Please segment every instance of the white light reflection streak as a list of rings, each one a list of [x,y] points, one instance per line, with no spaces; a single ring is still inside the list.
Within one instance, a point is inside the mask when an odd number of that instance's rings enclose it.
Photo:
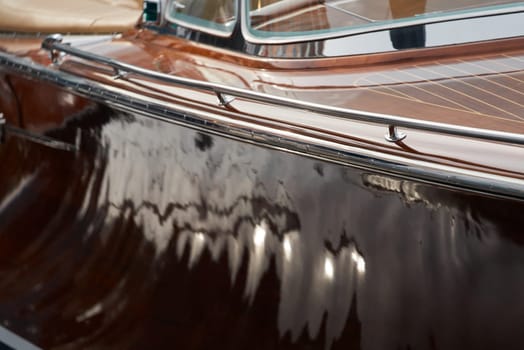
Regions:
[[[283,242],[283,244],[284,256],[287,261],[290,261],[292,256],[292,248],[290,238],[287,236],[285,236]]]
[[[194,264],[198,262],[205,246],[205,235],[201,232],[197,232],[193,234],[191,245],[190,255],[188,264],[188,268],[191,269],[194,265]]]
[[[250,252],[247,279],[245,289],[245,295],[249,300],[250,304],[253,301],[261,279],[268,266],[268,260],[266,256],[266,250],[265,248],[267,236],[266,224],[262,221],[260,224],[256,225],[253,231],[253,239],[254,247]],[[271,237],[269,237],[269,245],[271,245]]]
[[[325,277],[331,280],[334,278],[334,266],[333,261],[331,257],[327,256],[325,259],[324,266],[324,271]]]
[[[205,240],[204,234],[200,232],[196,232],[198,233],[195,233],[195,239],[196,243],[202,244]]]
[[[260,225],[258,225],[255,227],[254,234],[254,243],[257,248],[263,246],[265,241],[266,233],[266,232],[265,228]]]
[[[351,255],[352,259],[356,264],[357,271],[361,274],[365,273],[366,268],[366,264],[364,259],[358,252],[354,251],[353,251]]]

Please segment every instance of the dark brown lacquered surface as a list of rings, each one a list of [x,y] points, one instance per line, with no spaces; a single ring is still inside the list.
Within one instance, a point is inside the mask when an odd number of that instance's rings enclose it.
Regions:
[[[95,105],[87,104],[60,128],[48,131],[48,135],[65,141],[73,137],[78,127],[82,130],[82,147],[79,153],[62,152],[10,136],[0,150],[0,324],[45,349],[109,348],[130,349],[159,348],[207,349],[327,349],[357,348],[366,349],[520,349],[524,344],[521,329],[524,257],[522,230],[524,203],[468,194],[322,162],[234,141]]]

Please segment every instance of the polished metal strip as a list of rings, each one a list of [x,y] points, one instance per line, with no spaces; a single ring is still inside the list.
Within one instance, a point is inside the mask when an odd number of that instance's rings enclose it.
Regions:
[[[40,348],[34,345],[23,338],[10,331],[6,328],[0,326],[0,348],[4,348],[1,345],[3,344],[11,349],[22,350],[40,350]]]
[[[52,138],[46,136],[33,133],[21,128],[12,125],[8,125],[4,116],[3,113],[0,113],[0,144],[4,143],[8,132],[20,138],[26,139],[33,142],[44,145],[48,147],[56,149],[65,151],[78,152],[80,146],[81,138],[81,134],[80,129],[77,129],[77,132],[75,136],[75,145],[71,144]]]
[[[75,144],[70,144],[50,137],[29,132],[27,130],[12,126],[13,125],[6,125],[4,130],[8,133],[35,143],[41,144],[45,146],[59,150],[67,151],[72,152],[77,152],[79,149],[80,137],[78,131],[75,138]]]
[[[369,150],[360,147],[344,145],[332,140],[326,140],[313,136],[306,136],[289,128],[263,125],[222,116],[189,107],[171,104],[167,102],[138,95],[129,96],[129,92],[118,88],[106,86],[96,82],[61,71],[52,69],[12,55],[0,52],[0,65],[11,71],[60,86],[77,94],[108,105],[118,110],[129,111],[153,118],[222,136],[255,144],[265,147],[302,155],[393,176],[397,176],[421,182],[431,183],[471,192],[476,192],[508,198],[524,200],[524,180],[517,178],[491,174],[402,157]]]
[[[390,131],[392,127],[403,127],[450,135],[454,135],[515,144],[524,145],[524,134],[511,133],[428,121],[398,116],[330,106],[287,98],[219,84],[180,77],[145,69],[103,56],[84,51],[66,44],[61,43],[59,37],[53,36],[43,40],[42,48],[48,50],[54,60],[58,59],[59,53],[64,53],[90,61],[104,64],[113,68],[117,76],[121,77],[131,73],[144,77],[160,81],[213,92],[219,96],[224,95],[239,97],[269,104],[305,110],[340,118],[386,125]],[[393,141],[396,139],[387,139]]]

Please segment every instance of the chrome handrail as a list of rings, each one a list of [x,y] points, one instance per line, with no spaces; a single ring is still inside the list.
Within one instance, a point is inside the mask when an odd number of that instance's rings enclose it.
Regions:
[[[405,117],[330,106],[271,95],[250,90],[170,75],[142,68],[103,56],[87,52],[63,43],[60,35],[52,35],[43,40],[42,48],[49,51],[52,59],[56,64],[62,54],[68,54],[86,60],[110,66],[114,70],[116,77],[124,77],[130,74],[134,74],[144,77],[160,81],[212,92],[216,94],[221,105],[229,105],[233,100],[233,96],[264,103],[299,109],[345,119],[380,124],[387,126],[386,141],[397,142],[404,139],[406,135],[397,131],[395,127],[402,127],[449,135],[461,136],[470,138],[502,142],[513,144],[524,145],[524,134],[513,133],[470,127],[460,126],[451,124],[414,119]]]
[[[259,124],[255,119],[250,121],[217,115],[212,112],[196,109],[192,106],[167,103],[164,101],[139,95],[130,96],[126,90],[115,89],[93,80],[39,64],[34,61],[0,51],[0,69],[7,69],[11,72],[21,74],[29,78],[53,84],[99,103],[105,104],[117,112],[133,113],[172,124],[179,125],[208,133],[258,145],[265,148],[279,150],[302,155],[323,161],[346,165],[363,170],[391,175],[426,183],[437,183],[467,191],[524,200],[524,180],[518,175],[520,171],[499,175],[484,171],[480,168],[476,170],[444,164],[430,160],[417,159],[387,152],[382,152],[352,144],[338,142],[338,138],[319,138],[308,132],[308,126],[292,126],[291,129],[282,127],[280,123]],[[507,156],[518,162],[518,155],[511,151]],[[77,138],[74,151],[81,151],[80,146],[81,139]],[[510,148],[514,145],[492,145],[497,147]]]

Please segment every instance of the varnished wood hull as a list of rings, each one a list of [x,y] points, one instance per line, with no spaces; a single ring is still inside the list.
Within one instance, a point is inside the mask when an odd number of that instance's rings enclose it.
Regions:
[[[522,183],[523,179],[522,146],[409,130],[406,142],[392,143],[384,140],[385,127],[357,121],[334,123],[332,118],[240,99],[228,106],[220,105],[215,94],[134,76],[115,79],[112,69],[79,59],[66,58],[55,67],[44,52],[28,50],[29,65],[2,65],[0,106],[9,127],[0,152],[0,323],[6,328],[42,348],[300,349],[304,348],[421,349],[521,349],[524,345],[521,331],[524,256]],[[493,53],[494,44],[423,50],[412,58],[409,52],[349,58],[287,61],[253,58],[161,36],[146,30],[130,33],[119,40],[88,46],[93,52],[159,72],[305,100],[390,113],[521,133],[522,38],[502,41],[500,53]],[[479,174],[515,185],[515,191],[467,186],[445,171],[433,178],[406,171],[407,165],[427,164],[431,171],[446,169],[469,175]],[[464,72],[467,76],[409,76],[444,66],[451,70],[465,66],[471,67],[488,62],[481,73]],[[297,135],[298,140],[317,140],[346,148],[321,155],[290,137]],[[466,104],[489,95],[490,112]],[[508,94],[493,95],[501,84]],[[387,84],[393,73],[402,79]],[[271,137],[261,138],[264,129]]]
[[[85,108],[52,136],[68,139],[80,127],[83,137],[82,153],[64,152],[10,136],[0,150],[2,169],[0,180],[0,270],[0,312],[3,326],[43,348],[141,348],[148,347],[198,349],[217,348],[352,348],[375,349],[409,347],[419,349],[489,349],[494,348],[517,349],[524,345],[519,326],[523,308],[521,271],[524,267],[522,202],[475,195],[311,159],[219,137],[95,104]]]

